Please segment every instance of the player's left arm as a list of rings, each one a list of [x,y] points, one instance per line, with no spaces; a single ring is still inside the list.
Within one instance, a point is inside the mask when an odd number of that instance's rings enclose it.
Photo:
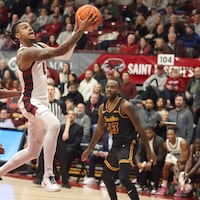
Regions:
[[[142,140],[144,141],[143,138],[145,139],[146,137],[145,131],[141,124],[140,119],[137,112],[136,111],[132,104],[128,101],[124,101],[122,105],[122,109],[121,110],[122,114],[126,114],[128,116],[136,130],[140,135]]]
[[[184,138],[181,142],[182,155],[180,159],[177,160],[177,162],[181,164],[185,164],[187,161],[189,157],[189,147],[187,142]]]

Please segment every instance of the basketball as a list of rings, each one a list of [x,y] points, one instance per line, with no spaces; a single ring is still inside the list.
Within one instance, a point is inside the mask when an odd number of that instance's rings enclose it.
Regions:
[[[92,31],[98,27],[101,21],[101,13],[98,8],[93,5],[88,4],[84,5],[78,8],[77,12],[76,10],[75,19],[77,24],[79,27],[79,16],[81,20],[85,20],[88,16],[91,13],[96,15],[97,16],[97,20],[95,24],[88,29],[87,31],[91,32]]]

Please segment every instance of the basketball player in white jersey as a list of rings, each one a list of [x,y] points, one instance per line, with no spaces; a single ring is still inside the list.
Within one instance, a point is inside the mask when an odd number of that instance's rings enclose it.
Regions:
[[[177,167],[179,172],[184,170],[189,154],[189,147],[187,142],[184,138],[176,136],[176,133],[174,128],[169,128],[167,131],[167,138],[164,144],[164,147],[167,153],[165,160],[164,167],[163,165],[162,177],[163,179],[162,186],[158,191],[156,194],[159,195],[163,195],[167,194],[168,182],[170,171],[173,167]],[[178,189],[177,192],[173,195],[176,196],[181,192]]]
[[[95,23],[97,19],[96,15],[91,14],[84,20],[79,20],[79,27],[75,24],[74,32],[71,38],[57,48],[52,48],[42,43],[35,43],[35,34],[30,24],[26,22],[19,21],[13,26],[12,33],[13,38],[19,42],[20,46],[17,55],[17,62],[20,82],[22,87],[22,94],[19,100],[19,106],[24,116],[28,118],[28,143],[27,147],[17,153],[6,163],[0,168],[0,177],[25,163],[26,161],[34,159],[38,157],[43,146],[44,154],[44,174],[42,184],[46,189],[48,191],[60,191],[60,186],[56,183],[53,172],[53,160],[55,152],[60,125],[58,120],[48,108],[47,78],[46,69],[47,71],[46,61],[47,59],[59,56],[65,56],[65,59],[69,59],[73,51],[76,44],[87,29]]]

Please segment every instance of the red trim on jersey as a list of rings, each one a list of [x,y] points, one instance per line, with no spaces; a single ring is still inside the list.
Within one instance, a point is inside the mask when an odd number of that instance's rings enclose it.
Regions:
[[[28,70],[21,72],[23,73],[24,87],[24,94],[23,92],[24,97],[22,99],[23,103],[24,101],[24,106],[27,111],[28,112],[29,112],[34,115],[35,115],[36,111],[39,108],[31,104],[30,100],[32,91],[33,91],[33,83],[32,72],[32,68],[33,64]]]
[[[35,115],[36,111],[38,108],[39,107],[37,107],[32,104],[31,105],[30,98],[26,96],[25,95],[22,99],[22,100],[24,103],[24,108],[25,108],[27,112],[29,112],[34,115]]]

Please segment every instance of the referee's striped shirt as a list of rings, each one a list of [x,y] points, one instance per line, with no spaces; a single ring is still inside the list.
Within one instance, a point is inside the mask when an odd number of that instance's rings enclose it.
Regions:
[[[49,102],[49,106],[48,106],[49,108],[58,119],[60,122],[60,124],[65,124],[65,119],[64,115],[66,115],[65,103],[60,100],[55,99],[51,102]]]

